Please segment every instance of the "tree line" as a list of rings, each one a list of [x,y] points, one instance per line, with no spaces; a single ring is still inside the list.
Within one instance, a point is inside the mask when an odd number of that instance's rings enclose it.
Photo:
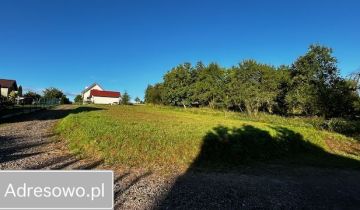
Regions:
[[[49,100],[51,99],[58,100],[60,104],[71,104],[71,101],[67,97],[62,91],[58,89],[53,87],[47,88],[42,91],[42,95],[36,92],[32,91],[28,91],[25,93],[23,93],[23,89],[21,85],[20,85],[17,90],[18,91],[12,91],[10,92],[8,97],[2,97],[1,95],[0,102],[8,105],[12,105],[16,103],[23,104],[28,104],[39,103],[41,99],[42,100]],[[19,101],[16,100],[19,98],[24,98],[23,100]]]
[[[37,102],[41,100],[46,100],[55,99],[59,100],[59,103],[62,104],[71,104],[71,102],[67,96],[60,90],[56,88],[52,87],[48,88],[47,88],[42,91],[42,95],[32,91],[29,91],[23,95],[26,98],[31,98],[33,102]]]
[[[199,61],[194,67],[189,63],[180,64],[169,71],[163,76],[163,82],[148,86],[145,92],[145,102],[148,103],[187,107],[194,106],[217,108],[240,111],[255,115],[259,112],[265,112],[283,115],[298,115],[332,117],[343,117],[354,118],[360,114],[359,80],[341,77],[337,65],[337,60],[333,55],[332,49],[322,45],[310,45],[308,51],[297,59],[289,66],[283,65],[276,67],[272,65],[260,63],[254,60],[245,60],[237,65],[230,68],[224,68],[215,63],[205,65]]]

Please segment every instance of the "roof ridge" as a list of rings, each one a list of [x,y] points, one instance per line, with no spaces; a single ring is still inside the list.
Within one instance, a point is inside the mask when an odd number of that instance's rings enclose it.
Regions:
[[[88,91],[93,87],[96,85],[97,85],[102,89],[104,89],[101,85],[96,82],[93,83],[82,91],[82,93],[84,93]]]

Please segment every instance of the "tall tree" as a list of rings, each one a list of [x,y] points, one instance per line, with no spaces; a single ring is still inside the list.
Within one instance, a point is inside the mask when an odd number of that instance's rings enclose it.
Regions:
[[[46,88],[43,92],[43,97],[47,99],[52,99],[56,98],[57,99],[61,99],[61,97],[65,94],[62,91],[56,88],[50,87],[51,88]]]
[[[70,102],[69,98],[67,98],[64,94],[60,99],[60,104],[71,104],[71,100]]]
[[[273,79],[278,77],[277,73],[273,67],[265,64],[260,64],[253,60],[245,60],[237,67],[233,67],[230,77],[229,88],[229,95],[231,102],[240,108],[244,106],[249,114],[257,114],[257,113],[263,105],[269,112],[272,112],[272,108],[275,102],[278,90],[278,79]]]
[[[274,102],[275,102],[274,108],[274,112],[278,114],[285,115],[288,113],[288,105],[286,101],[286,97],[289,91],[291,79],[290,76],[290,68],[287,66],[283,65],[277,68],[278,78],[277,76],[278,82],[278,89],[276,98]]]
[[[160,104],[164,104],[163,97],[163,85],[160,83],[158,83],[153,86],[149,84],[145,92],[145,103]]]
[[[136,103],[140,103],[141,101],[139,97],[136,97],[135,100]]]
[[[43,92],[43,98],[46,100],[50,100],[52,101],[57,99],[58,101],[59,99],[60,104],[68,104],[72,103],[70,101],[62,91],[56,88],[50,87],[51,88],[46,88]]]
[[[131,97],[130,96],[127,92],[128,91],[125,91],[122,97],[121,104],[127,105],[130,104]]]
[[[359,96],[360,94],[360,68],[356,71],[355,71],[348,76],[348,80],[352,81],[353,87],[357,92]]]
[[[83,101],[83,99],[81,95],[77,95],[74,99],[74,102],[77,103],[82,103]]]
[[[194,71],[196,71],[192,74],[197,76],[193,76],[194,80],[192,87],[191,85],[192,97],[192,101],[195,101],[205,106],[209,106],[214,109],[217,104],[223,104],[225,96],[225,72],[220,66],[215,63],[211,63],[206,67],[201,64],[203,63],[198,63]]]
[[[192,67],[190,63],[184,63],[186,64],[179,65],[171,70],[164,75],[164,81],[163,86],[164,90],[163,95],[165,104],[174,105],[180,105],[184,106],[184,108],[191,103],[190,94],[190,87],[193,81],[191,73],[192,69]]]
[[[360,116],[360,67],[358,70],[350,74],[348,78],[349,78],[348,81],[353,92],[353,97],[352,104],[354,112],[353,116],[358,115],[356,116]]]
[[[10,92],[8,97],[10,102],[15,103],[16,99],[17,95],[18,96],[16,92],[14,91],[12,91]]]
[[[23,95],[23,90],[21,84],[18,88],[18,94],[17,92],[18,96],[22,97]]]
[[[311,45],[308,51],[305,55],[298,58],[291,67],[291,74],[292,80],[291,89],[287,97],[287,101],[294,112],[304,113],[310,115],[321,115],[326,116],[331,115],[335,112],[336,107],[331,105],[332,99],[334,96],[334,91],[337,84],[340,80],[339,73],[337,66],[337,60],[332,54],[332,49],[324,46],[316,45]]]
[[[24,97],[31,98],[35,101],[37,101],[41,99],[41,95],[35,92],[29,91],[23,95]]]

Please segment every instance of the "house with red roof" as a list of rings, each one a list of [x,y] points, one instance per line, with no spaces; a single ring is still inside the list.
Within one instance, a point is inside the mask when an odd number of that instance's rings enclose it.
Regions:
[[[99,84],[95,83],[94,83],[90,86],[85,88],[85,89],[82,93],[83,103],[103,104],[118,104],[121,100],[121,93],[116,91],[108,91],[103,89]]]

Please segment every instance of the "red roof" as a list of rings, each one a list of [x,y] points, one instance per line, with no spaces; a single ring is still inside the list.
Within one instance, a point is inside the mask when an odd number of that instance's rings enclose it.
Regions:
[[[91,89],[90,96],[106,97],[117,98],[119,98],[121,96],[120,92],[109,91],[105,91],[93,89],[92,91]]]

